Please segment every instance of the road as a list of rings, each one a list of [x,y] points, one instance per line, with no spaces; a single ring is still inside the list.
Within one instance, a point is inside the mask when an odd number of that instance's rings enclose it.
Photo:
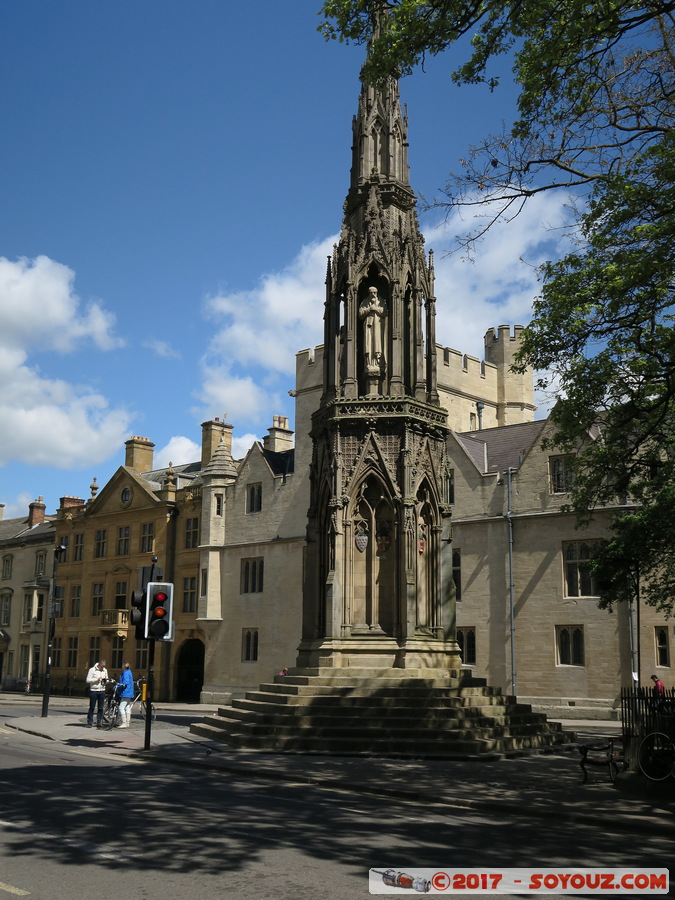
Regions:
[[[268,900],[350,900],[368,897],[368,868],[461,867],[604,866],[663,867],[673,854],[670,841],[654,835],[636,837],[606,829],[529,819],[525,814],[501,820],[440,806],[429,806],[300,785],[272,783],[227,773],[111,756],[105,752],[79,749],[11,730],[6,724],[17,711],[0,707],[0,897],[24,896],[40,900],[71,900],[93,896],[101,900],[214,900],[222,898]],[[412,898],[413,891],[396,892]]]

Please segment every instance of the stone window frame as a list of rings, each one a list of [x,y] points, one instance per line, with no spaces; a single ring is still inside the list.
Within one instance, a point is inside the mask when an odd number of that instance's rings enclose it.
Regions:
[[[190,517],[186,519],[185,532],[185,549],[196,549],[199,545],[199,517]]]
[[[107,558],[107,529],[99,529],[95,532],[94,553],[94,558],[99,559]]]
[[[183,595],[182,612],[190,614],[197,611],[197,576],[189,576],[183,578]]]
[[[131,526],[127,525],[123,526],[118,526],[117,543],[117,556],[128,556],[130,552],[131,534]]]
[[[76,669],[78,664],[78,636],[71,636],[68,638],[67,661],[67,667],[71,669]]]
[[[5,554],[2,558],[2,579],[9,579],[12,577],[13,563],[13,554]]]
[[[562,546],[563,568],[563,597],[572,599],[585,598],[597,598],[599,594],[592,573],[587,569],[593,557],[593,549],[599,547],[602,542],[598,540],[587,540],[583,541],[564,541]]]
[[[104,583],[97,582],[92,584],[91,588],[92,612],[92,616],[99,617],[104,607],[105,587]]]
[[[150,553],[154,551],[155,534],[154,531],[154,522],[141,523],[140,546],[140,553]]]
[[[11,617],[12,597],[14,593],[10,590],[6,589],[0,593],[0,627],[7,627],[10,625]]]
[[[242,558],[240,562],[240,594],[255,594],[262,593],[264,588],[264,557],[255,557],[251,558]]]
[[[452,553],[452,575],[455,587],[456,602],[461,602],[462,598],[461,564],[461,548],[453,548]]]
[[[586,659],[584,626],[580,624],[572,624],[555,626],[556,646],[556,665],[581,668],[586,666]]]
[[[70,592],[70,618],[79,618],[81,613],[81,585],[72,585]]]
[[[78,533],[74,535],[73,562],[82,562],[84,557],[84,533]]]
[[[549,490],[552,495],[567,494],[572,490],[574,483],[573,454],[563,454],[549,457]]]
[[[670,646],[668,629],[666,625],[658,625],[654,627],[655,655],[655,662],[657,667],[670,668],[671,664],[670,659]]]
[[[460,647],[460,651],[462,656],[462,663],[466,665],[476,665],[477,656],[476,649],[476,630],[475,626],[460,626],[456,628],[457,637],[457,641]]]
[[[262,511],[262,482],[255,482],[246,485],[246,514],[255,514]]]
[[[242,628],[242,662],[257,662],[259,655],[259,631],[257,627]]]

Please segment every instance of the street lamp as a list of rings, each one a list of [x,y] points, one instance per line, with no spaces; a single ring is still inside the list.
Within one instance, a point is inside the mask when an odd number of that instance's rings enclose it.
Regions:
[[[55,611],[54,607],[55,599],[55,586],[58,563],[64,560],[67,548],[63,545],[54,548],[52,576],[50,581],[48,605],[48,624],[47,647],[43,690],[42,717],[48,717],[48,711],[50,692],[50,674],[52,647],[55,631]]]

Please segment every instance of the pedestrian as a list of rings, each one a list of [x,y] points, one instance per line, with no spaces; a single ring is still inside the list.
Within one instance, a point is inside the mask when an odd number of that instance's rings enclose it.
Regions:
[[[130,726],[131,709],[131,704],[134,697],[134,682],[133,675],[130,668],[130,664],[126,662],[123,667],[119,682],[117,686],[120,703],[120,709],[121,721],[118,727],[127,728]]]
[[[97,713],[97,718],[96,727],[101,728],[102,724],[103,710],[106,693],[106,683],[108,679],[108,674],[105,660],[99,660],[95,665],[90,668],[86,677],[86,682],[89,687],[89,695],[90,699],[87,720],[87,727],[93,727],[94,710],[96,709]]]
[[[283,667],[281,671],[278,672],[278,675],[281,676],[287,676],[288,674],[288,667]]]
[[[654,700],[654,707],[657,708],[661,705],[665,695],[665,684],[654,674],[650,676],[653,683],[653,687],[652,691]]]

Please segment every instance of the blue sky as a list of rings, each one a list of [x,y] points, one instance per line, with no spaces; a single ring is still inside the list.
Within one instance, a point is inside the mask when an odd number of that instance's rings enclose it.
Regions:
[[[274,413],[291,416],[295,352],[321,342],[326,258],[339,231],[349,176],[352,117],[356,110],[363,48],[325,42],[318,32],[320,0],[259,0],[254,5],[218,0],[114,2],[34,0],[1,4],[0,180],[0,497],[5,517],[24,515],[31,500],[42,494],[51,513],[63,494],[87,498],[93,476],[102,485],[124,461],[124,441],[134,434],[152,439],[157,465],[198,459],[201,421],[227,413],[240,455],[271,426]],[[439,342],[482,358],[482,335],[502,323],[526,324],[536,289],[535,269],[560,239],[548,229],[560,222],[562,198],[542,195],[517,219],[488,236],[472,263],[450,249],[465,224],[433,212],[420,217],[427,244],[436,251]],[[418,196],[434,197],[470,146],[511,119],[515,94],[508,82],[491,96],[485,88],[452,86],[449,57],[436,60],[401,83],[402,101],[408,104],[411,182]]]

